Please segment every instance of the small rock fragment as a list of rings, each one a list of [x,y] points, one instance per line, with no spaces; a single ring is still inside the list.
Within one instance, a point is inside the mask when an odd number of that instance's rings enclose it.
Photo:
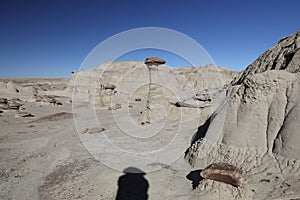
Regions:
[[[120,103],[116,103],[118,104],[115,104],[114,109],[118,109],[122,108],[122,105]]]
[[[48,100],[48,103],[52,104],[50,103],[55,104],[56,104],[57,101],[53,98],[52,98]]]
[[[8,109],[15,110],[19,110],[19,108],[23,105],[19,103],[9,103],[8,108]]]
[[[58,106],[62,105],[62,103],[58,101],[57,100],[56,105],[60,105]]]
[[[144,121],[140,123],[142,124],[140,125],[150,124],[150,121]]]
[[[0,104],[7,104],[8,102],[9,101],[5,98],[0,98]]]
[[[122,108],[122,105],[119,103],[115,104],[112,108],[111,106],[107,108],[109,109],[107,110],[116,110]]]
[[[116,86],[112,84],[109,84],[105,85],[100,85],[102,86],[104,90],[113,90],[117,87]]]
[[[21,104],[22,102],[23,101],[18,98],[12,98],[8,101],[11,103],[17,103]]]
[[[29,117],[33,117],[35,116],[28,112],[18,112],[15,114],[15,118],[19,118],[23,117],[24,118]]]
[[[211,102],[212,101],[212,97],[208,94],[203,93],[201,94],[195,94],[197,95],[193,98],[196,100],[202,101],[205,102]]]
[[[265,182],[269,183],[270,181],[270,179],[261,179],[260,182]]]
[[[87,134],[85,133],[90,134],[100,133],[106,130],[103,128],[90,128],[92,129],[87,128],[83,131],[82,132],[81,134]]]
[[[174,105],[177,107],[185,107],[194,108],[198,108],[198,106],[196,105],[194,105],[182,102],[176,102]]]
[[[33,95],[30,99],[29,101],[34,102],[41,102],[42,101],[42,97],[41,96]]]

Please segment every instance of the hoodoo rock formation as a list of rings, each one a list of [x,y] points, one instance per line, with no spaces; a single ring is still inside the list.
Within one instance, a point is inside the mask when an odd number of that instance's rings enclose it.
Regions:
[[[224,68],[212,66],[196,67],[171,68],[165,65],[166,61],[160,58],[154,57],[145,59],[144,63],[140,62],[121,62],[105,63],[95,69],[74,73],[67,89],[69,96],[75,95],[75,99],[88,103],[96,108],[105,108],[114,111],[115,105],[120,105],[124,108],[128,107],[127,103],[133,108],[131,111],[138,124],[148,124],[163,119],[168,112],[177,112],[172,104],[178,101],[176,95],[179,95],[181,99],[181,104],[191,105],[195,108],[202,108],[219,104],[214,101],[224,91],[223,86],[229,83],[237,73]],[[210,90],[211,102],[203,101],[196,98],[197,94],[201,94],[208,89]],[[186,93],[190,90],[189,95],[183,96],[180,93]],[[129,100],[126,95],[131,94]],[[194,111],[199,113],[202,111]]]

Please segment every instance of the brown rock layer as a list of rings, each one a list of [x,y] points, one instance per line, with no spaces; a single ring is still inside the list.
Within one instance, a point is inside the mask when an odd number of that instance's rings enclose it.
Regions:
[[[147,57],[144,63],[147,64],[165,64],[166,62],[166,61],[160,58],[156,57],[149,57],[148,59]]]
[[[238,187],[245,183],[245,173],[240,169],[235,166],[225,163],[214,163],[210,165],[202,171],[201,170],[200,175],[204,178],[212,180],[226,183],[236,187]]]

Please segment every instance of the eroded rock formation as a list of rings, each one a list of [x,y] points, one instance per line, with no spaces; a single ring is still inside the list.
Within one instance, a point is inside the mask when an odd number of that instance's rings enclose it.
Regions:
[[[255,199],[265,199],[266,197],[274,199],[285,199],[293,196],[286,193],[297,193],[296,187],[297,181],[300,177],[300,149],[299,145],[300,137],[299,133],[300,127],[299,121],[300,115],[300,82],[299,35],[299,31],[294,34],[284,38],[277,44],[265,52],[230,84],[227,90],[226,100],[209,119],[205,124],[205,128],[198,135],[186,152],[185,158],[193,166],[199,168],[203,168],[210,163],[221,162],[229,163],[244,169],[249,179],[249,185],[246,185],[247,190],[243,192],[248,198]],[[269,180],[269,189],[273,193],[268,193],[261,189],[260,184],[265,184],[265,181],[259,180]],[[206,188],[203,193],[215,187],[213,186]],[[283,186],[285,182],[289,182],[289,187]],[[257,186],[251,189],[251,184]],[[234,194],[233,189],[230,193]]]

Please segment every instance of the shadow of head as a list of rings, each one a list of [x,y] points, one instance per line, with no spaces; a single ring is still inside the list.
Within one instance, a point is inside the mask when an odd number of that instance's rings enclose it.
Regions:
[[[134,167],[129,167],[123,170],[124,175],[120,176],[118,180],[118,189],[117,193],[116,200],[146,200],[148,199],[148,195],[147,193],[149,185],[148,181],[145,178],[146,173],[139,169]]]
[[[192,188],[195,189],[197,188],[200,183],[204,178],[203,177],[202,178],[200,174],[202,170],[196,170],[192,171],[187,175],[186,176],[187,179],[191,181],[192,181]]]

